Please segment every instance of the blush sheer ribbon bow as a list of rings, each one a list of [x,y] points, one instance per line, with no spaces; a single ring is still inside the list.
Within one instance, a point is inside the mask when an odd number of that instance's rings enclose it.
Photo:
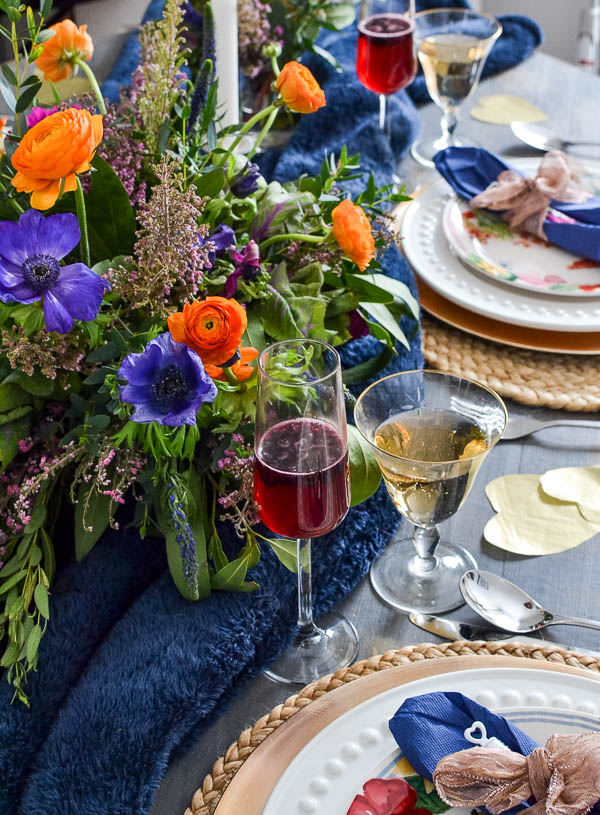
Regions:
[[[492,815],[497,815],[527,801],[532,795],[537,802],[527,810],[527,815],[585,815],[600,799],[600,733],[587,733],[580,735],[552,735],[543,747],[539,747],[527,756],[503,749],[476,747],[445,756],[438,763],[433,777],[439,796],[449,805],[466,807],[485,806]]]
[[[535,177],[525,177],[512,170],[506,170],[500,173],[495,181],[470,201],[470,205],[476,208],[484,208],[496,211],[504,210],[503,217],[511,228],[520,227],[546,240],[543,227],[552,200],[571,203],[578,203],[588,200],[592,195],[578,186],[579,176],[578,165],[561,151],[550,151],[543,158]]]

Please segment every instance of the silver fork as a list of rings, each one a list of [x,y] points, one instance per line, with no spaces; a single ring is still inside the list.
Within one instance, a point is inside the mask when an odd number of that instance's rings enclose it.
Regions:
[[[557,426],[568,426],[584,428],[591,428],[600,429],[600,420],[588,420],[561,418],[545,420],[540,420],[527,417],[517,417],[509,416],[507,426],[503,436],[503,440],[513,440],[521,438],[546,428]]]

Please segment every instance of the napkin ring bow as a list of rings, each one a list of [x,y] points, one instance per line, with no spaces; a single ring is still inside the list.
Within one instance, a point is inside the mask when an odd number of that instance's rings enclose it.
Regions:
[[[438,793],[444,802],[452,806],[485,806],[492,815],[496,815],[525,802],[532,796],[537,802],[527,810],[528,815],[585,815],[600,799],[600,733],[587,733],[580,735],[552,735],[543,747],[539,747],[527,756],[509,750],[474,747],[444,757],[438,763],[433,777]]]
[[[506,170],[500,173],[497,179],[470,201],[470,205],[476,208],[484,208],[496,211],[505,211],[502,217],[506,220],[511,228],[520,227],[546,240],[543,225],[548,213],[551,200],[573,203],[580,203],[590,198],[590,194],[578,186],[579,176],[578,165],[561,151],[550,151],[543,158],[535,177],[525,177],[513,170]]]

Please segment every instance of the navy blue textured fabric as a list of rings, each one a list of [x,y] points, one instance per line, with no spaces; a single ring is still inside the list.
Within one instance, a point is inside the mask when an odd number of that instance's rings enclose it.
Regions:
[[[262,588],[255,594],[216,593],[206,602],[191,605],[181,598],[170,579],[160,541],[139,541],[131,533],[108,533],[83,563],[67,565],[58,576],[52,594],[52,621],[40,649],[40,670],[30,678],[31,709],[11,704],[8,684],[0,682],[0,815],[98,815],[142,815],[148,811],[170,758],[200,731],[207,719],[222,710],[235,693],[291,640],[294,632],[295,582],[267,548],[253,575]],[[272,170],[280,181],[314,169],[326,148],[338,151],[346,141],[351,151],[361,152],[364,167],[374,171],[379,182],[387,180],[396,158],[407,149],[416,132],[417,114],[405,93],[394,98],[394,159],[376,127],[376,97],[357,86],[353,69],[342,76],[312,62],[328,93],[328,107],[315,116],[304,119],[282,155],[272,157]],[[315,611],[321,615],[347,594],[367,572],[372,561],[383,550],[399,519],[383,488],[365,504],[353,509],[339,529],[314,544]],[[114,100],[120,86],[127,84],[140,54],[136,36],[131,37],[103,89]],[[381,348],[378,342],[371,337],[349,343],[341,350],[345,366],[366,360]],[[412,275],[395,247],[381,259],[385,272],[414,286]],[[408,352],[402,349],[385,372],[423,366],[419,335]],[[341,34],[338,48],[349,55],[354,34]],[[144,19],[157,18],[164,0],[153,0]],[[337,51],[336,37],[328,34],[323,44]]]
[[[411,765],[419,775],[432,780],[435,768],[440,759],[455,752],[475,746],[464,737],[464,732],[476,722],[483,723],[488,738],[495,737],[513,751],[528,756],[539,744],[505,718],[496,714],[464,695],[456,692],[434,692],[409,698],[403,703],[389,722],[390,731]],[[475,732],[474,736],[479,739],[481,732]]]

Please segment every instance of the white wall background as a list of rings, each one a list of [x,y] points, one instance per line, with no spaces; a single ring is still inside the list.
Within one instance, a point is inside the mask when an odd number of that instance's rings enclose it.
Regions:
[[[519,0],[473,0],[473,5],[479,6],[480,10],[494,15],[518,13],[527,15],[539,22],[544,32],[544,43],[541,50],[570,62],[575,62],[577,36],[579,32],[581,12],[588,7],[590,0]]]

